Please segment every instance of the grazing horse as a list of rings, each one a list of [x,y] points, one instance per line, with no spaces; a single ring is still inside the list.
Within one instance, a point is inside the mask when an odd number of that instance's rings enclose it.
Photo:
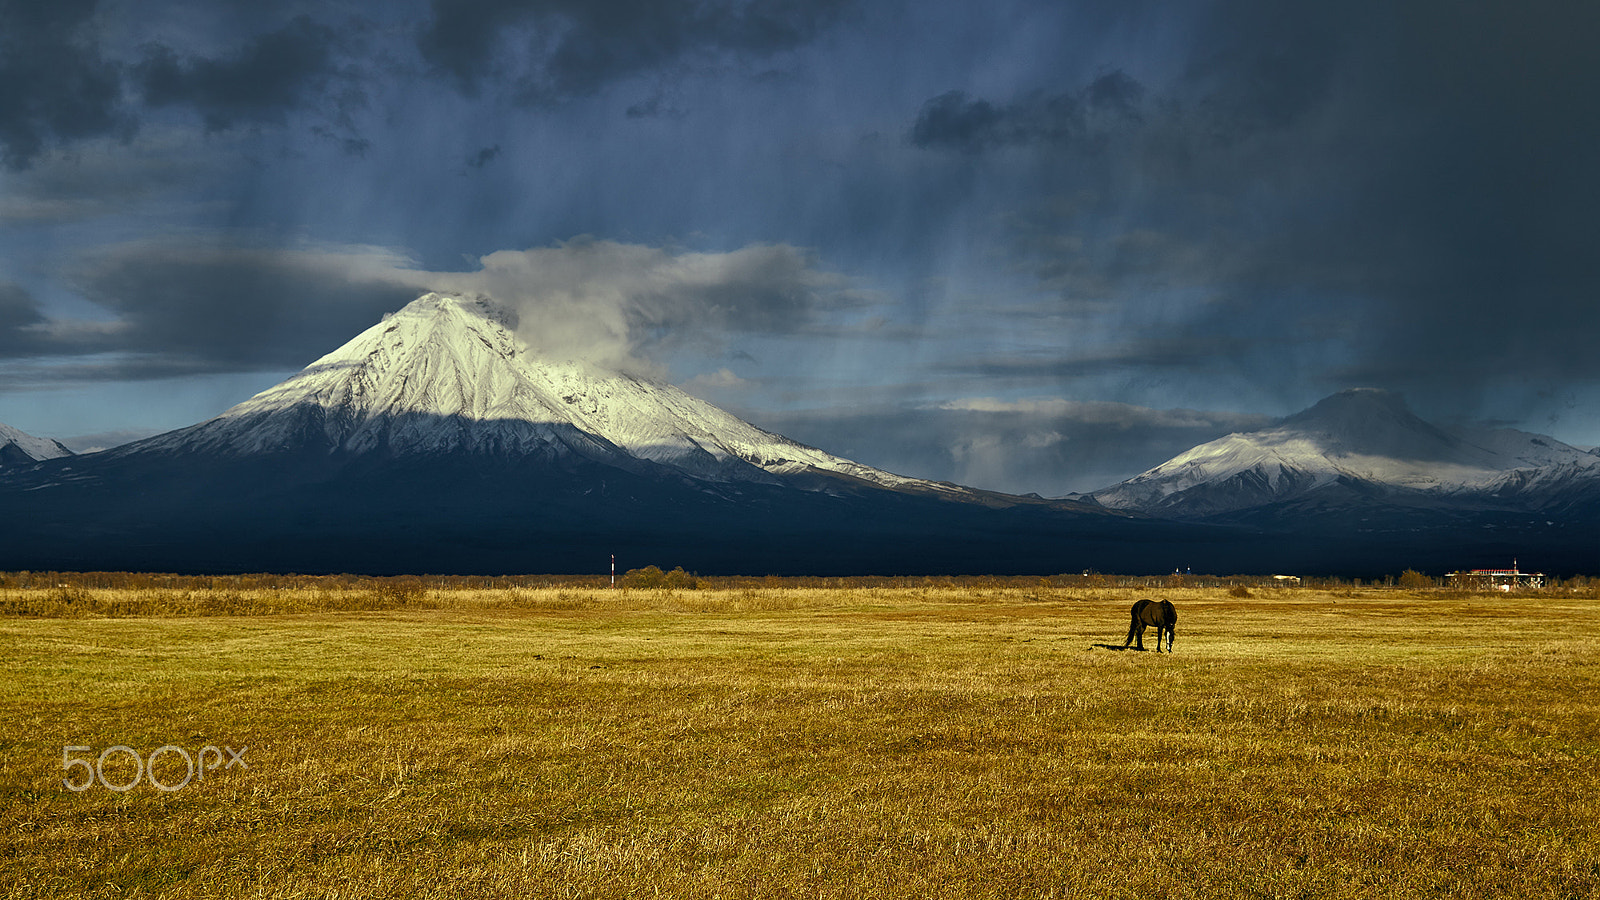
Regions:
[[[1141,599],[1132,606],[1130,627],[1124,648],[1137,640],[1137,649],[1143,651],[1142,636],[1147,626],[1157,627],[1156,652],[1161,652],[1161,638],[1164,633],[1167,641],[1167,651],[1171,653],[1177,617],[1173,604],[1168,600],[1155,601],[1148,599]]]

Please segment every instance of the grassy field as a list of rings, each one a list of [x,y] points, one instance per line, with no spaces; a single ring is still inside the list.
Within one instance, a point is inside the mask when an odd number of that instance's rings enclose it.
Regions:
[[[744,586],[692,592],[512,587],[340,592],[320,586],[128,591],[51,585],[0,590],[0,741],[0,897],[995,897],[1588,897],[1600,893],[1600,602],[1593,595],[1483,596],[1360,590],[1093,589],[1010,582],[996,586],[899,583],[874,587]],[[230,748],[239,758],[171,791],[65,788],[99,766],[106,785],[126,785],[158,748]],[[1167,596],[1180,610],[1175,655],[1118,651],[1132,601]],[[179,753],[166,750],[150,768],[163,784],[181,784],[188,772]]]

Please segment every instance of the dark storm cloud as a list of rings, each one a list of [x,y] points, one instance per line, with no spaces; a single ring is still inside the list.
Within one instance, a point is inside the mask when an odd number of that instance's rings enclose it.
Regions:
[[[480,148],[477,152],[468,158],[467,165],[474,169],[481,169],[497,158],[501,152],[501,147],[497,144],[492,146]]]
[[[194,109],[210,131],[222,131],[238,123],[281,122],[286,113],[300,107],[321,90],[336,73],[334,50],[339,38],[333,29],[301,15],[280,29],[255,37],[234,54],[213,59],[182,57],[171,48],[159,45],[147,49],[148,57],[134,69],[146,103],[154,107],[182,106]]]
[[[1377,20],[1394,23],[1393,33],[1341,34],[1346,47],[1320,105],[1321,128],[1368,134],[1368,139],[1335,144],[1356,154],[1349,164],[1325,160],[1339,181],[1296,210],[1294,231],[1261,243],[1261,250],[1355,299],[1365,338],[1341,374],[1352,382],[1386,384],[1432,393],[1498,385],[1513,380],[1541,388],[1547,380],[1600,379],[1600,363],[1589,336],[1600,332],[1600,269],[1592,257],[1600,229],[1594,210],[1600,199],[1600,60],[1592,50],[1600,34],[1600,6],[1562,3],[1438,3],[1403,4]]]
[[[159,360],[136,362],[126,359],[111,359],[105,354],[115,354],[121,342],[114,322],[53,318],[27,290],[14,284],[0,283],[0,388],[23,389],[56,386],[84,380],[95,381],[120,380],[139,368],[144,374],[133,376],[143,378],[193,374],[200,369],[191,363]]]
[[[1100,76],[1079,91],[1053,94],[1036,94],[1011,103],[999,105],[970,97],[962,91],[952,91],[927,101],[909,133],[913,145],[926,148],[951,148],[971,152],[1017,144],[1048,143],[1065,145],[1088,140],[1109,129],[1141,121],[1146,87],[1118,69]]]
[[[929,151],[960,151],[979,169],[1026,187],[1006,221],[1011,258],[1061,297],[1063,311],[1094,319],[1127,342],[1156,348],[1219,342],[1219,368],[1234,367],[1256,382],[1292,384],[1282,374],[1303,368],[1322,389],[1376,383],[1434,399],[1450,393],[1469,408],[1474,395],[1510,381],[1600,380],[1592,336],[1600,331],[1600,270],[1592,260],[1600,229],[1600,81],[1600,6],[1565,3],[1286,4],[1219,1],[1203,9],[1187,28],[1176,77],[1147,87],[1129,77],[1010,97],[946,93],[926,101],[908,132],[910,145]],[[1104,111],[1099,128],[1088,115],[1097,102]]]
[[[417,47],[424,59],[470,94],[489,81],[510,83],[520,101],[546,104],[591,95],[614,81],[680,66],[715,64],[729,57],[763,58],[804,45],[842,16],[852,0],[588,0],[434,0],[432,20],[418,33]]]
[[[106,328],[102,323],[56,320],[51,317],[33,295],[21,286],[0,281],[0,361],[47,357],[66,357],[99,352],[107,346],[104,339]]]
[[[77,147],[69,154],[58,153],[41,156],[25,170],[4,173],[5,187],[0,192],[0,225],[21,228],[42,225],[50,226],[122,213],[137,213],[164,195],[188,185],[214,184],[219,171],[216,159],[172,139],[170,135]]]
[[[0,282],[0,356],[37,344],[37,338],[30,335],[29,330],[45,323],[45,318],[36,300],[24,289],[17,285]]]
[[[0,0],[0,159],[11,169],[25,168],[50,146],[127,131],[131,126],[120,106],[121,68],[104,56],[89,25],[98,4],[93,0],[63,0],[49,3],[32,0]]]
[[[36,302],[29,292],[17,285],[0,282],[0,328],[7,331],[32,325],[42,321],[43,317]]]
[[[274,30],[242,37],[238,50],[213,57],[195,55],[158,43],[135,49],[122,47],[120,60],[104,43],[105,23],[97,0],[39,3],[28,0],[0,0],[0,160],[13,171],[27,168],[45,151],[104,136],[132,137],[154,109],[192,110],[213,133],[243,124],[280,124],[289,113],[308,107],[324,107],[331,118],[343,121],[348,110],[364,101],[356,70],[341,67],[336,52],[343,39],[333,28],[302,15]],[[344,133],[338,137],[357,150],[365,146],[360,137]]]
[[[1180,405],[1293,409],[1353,383],[1403,389],[1425,414],[1471,414],[1474,397],[1514,384],[1550,396],[1600,387],[1600,267],[1590,263],[1600,234],[1600,7],[1570,3],[1099,0],[986,4],[762,0],[479,0],[277,5],[191,0],[145,4],[0,0],[0,213],[10,288],[0,292],[0,350],[13,370],[79,356],[76,378],[298,366],[425,289],[402,255],[442,270],[481,260],[482,271],[436,273],[515,296],[531,283],[565,329],[627,363],[652,354],[658,365],[747,345],[794,384],[907,384],[903,399],[1034,393]],[[895,354],[857,334],[873,316],[919,338]],[[866,285],[894,296],[870,311],[851,306]],[[102,321],[72,319],[85,297],[106,311]],[[998,459],[971,430],[967,460]],[[978,412],[945,410],[922,420],[951,425]],[[991,420],[1018,447],[1029,433]],[[79,250],[121,240],[85,261]]]
[[[1391,51],[1396,23],[1393,11],[1406,5],[1371,2],[1297,4],[1292,8],[1266,0],[1224,0],[1213,4],[1199,17],[1182,84],[1174,88],[1204,113],[1203,126],[1211,137],[1230,142],[1264,130],[1292,127],[1316,111],[1357,75],[1351,68],[1377,61],[1367,51]]]
[[[785,245],[754,245],[724,253],[695,253],[582,238],[549,247],[491,253],[469,272],[428,272],[414,267],[411,260],[379,248],[338,246],[278,247],[243,237],[172,236],[122,243],[85,254],[73,277],[79,293],[109,316],[98,320],[53,318],[20,286],[0,283],[0,383],[36,385],[50,381],[131,380],[211,373],[300,368],[345,342],[426,291],[441,290],[491,298],[522,314],[521,336],[537,351],[665,377],[660,355],[687,345],[717,347],[733,334],[793,334],[814,326],[827,312],[860,308],[866,301],[844,276],[824,270],[810,253]]]
[[[1356,370],[1414,381],[1441,367],[1452,378],[1472,371],[1487,379],[1600,379],[1592,335],[1600,332],[1600,269],[1593,261],[1600,225],[1594,211],[1600,200],[1600,61],[1592,50],[1600,35],[1600,8],[1590,4],[1535,3],[1517,7],[1431,5],[1407,10],[1404,26],[1412,42],[1396,62],[1392,90],[1424,126],[1412,140],[1394,146],[1393,169],[1379,169],[1364,200],[1363,220],[1378,227],[1356,246],[1393,265],[1382,296],[1393,326],[1380,332],[1384,353],[1357,361]]]
[[[102,351],[131,355],[116,377],[162,377],[178,371],[243,371],[301,367],[331,350],[416,296],[418,290],[402,281],[405,261],[383,252],[358,248],[299,250],[252,246],[241,242],[163,238],[115,246],[90,256],[76,274],[81,294],[117,317],[116,326],[99,344]]]
[[[105,9],[95,0],[36,3],[26,0],[0,0],[0,162],[14,170],[24,169],[47,150],[109,135],[132,136],[157,111],[192,111],[211,133],[249,125],[282,125],[296,112],[316,112],[310,130],[361,156],[371,150],[371,138],[357,132],[354,115],[395,80],[415,77],[410,51],[469,94],[491,81],[517,102],[536,105],[589,96],[618,80],[646,74],[670,78],[773,56],[800,47],[841,19],[854,0],[666,0],[474,0],[434,3],[431,16],[420,26],[385,29],[360,16],[332,20],[325,11],[284,21],[253,8],[218,6],[194,33],[206,33],[215,48],[199,52],[171,35],[193,36],[185,27],[156,28],[157,41],[135,47],[108,44],[125,37],[125,9]],[[682,114],[659,93],[631,107],[634,117]],[[151,9],[151,18],[182,17],[186,10],[176,6]],[[409,51],[390,42],[397,33],[415,35]]]

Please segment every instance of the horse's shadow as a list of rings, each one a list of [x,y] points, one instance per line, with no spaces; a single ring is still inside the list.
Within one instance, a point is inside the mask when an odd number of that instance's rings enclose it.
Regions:
[[[1091,644],[1091,649],[1096,648],[1117,651],[1133,650],[1140,649],[1135,647],[1117,645],[1106,643]]]

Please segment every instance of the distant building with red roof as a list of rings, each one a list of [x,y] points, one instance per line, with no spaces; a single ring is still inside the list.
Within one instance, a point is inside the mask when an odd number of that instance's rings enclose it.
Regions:
[[[1519,589],[1538,589],[1544,586],[1545,574],[1521,572],[1514,561],[1513,567],[1508,569],[1475,569],[1451,573],[1446,576],[1448,586],[1472,589],[1487,589],[1507,592]]]

